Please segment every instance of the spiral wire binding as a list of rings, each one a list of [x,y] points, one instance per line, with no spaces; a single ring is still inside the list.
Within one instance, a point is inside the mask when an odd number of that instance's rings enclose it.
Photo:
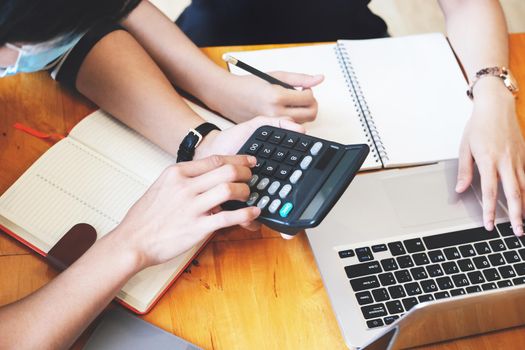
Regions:
[[[347,86],[351,95],[352,100],[358,114],[362,128],[365,133],[370,150],[375,162],[380,163],[384,168],[384,162],[389,160],[387,152],[376,125],[373,117],[370,112],[368,105],[361,88],[349,56],[344,46],[338,43],[335,45],[335,52]]]

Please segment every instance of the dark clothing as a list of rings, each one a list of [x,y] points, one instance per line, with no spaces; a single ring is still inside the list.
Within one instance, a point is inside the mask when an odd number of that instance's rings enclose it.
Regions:
[[[387,33],[386,23],[379,17],[371,12],[368,7],[369,0],[265,0],[261,1],[249,0],[193,0],[176,21],[177,25],[199,46],[241,45],[254,44],[288,43],[334,41],[340,39],[360,39],[382,37]]]

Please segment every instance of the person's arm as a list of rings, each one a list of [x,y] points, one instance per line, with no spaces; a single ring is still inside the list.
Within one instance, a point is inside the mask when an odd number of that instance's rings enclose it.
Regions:
[[[249,189],[245,182],[252,176],[249,168],[255,165],[255,157],[239,156],[222,157],[214,156],[202,160],[178,164],[167,169],[144,195],[130,210],[122,222],[115,230],[99,240],[75,263],[43,288],[17,302],[0,308],[0,349],[67,349],[87,326],[109,303],[130,277],[146,267],[162,263],[186,251],[214,231],[225,227],[252,222],[261,212],[255,206],[233,211],[217,212],[216,207],[227,200],[247,200]]]
[[[509,214],[515,234],[523,235],[522,219],[525,194],[525,145],[517,119],[514,98],[504,85],[501,79],[493,77],[483,77],[474,87],[474,107],[472,115],[465,129],[460,150],[458,180],[456,190],[463,193],[472,182],[475,162],[479,170],[481,179],[484,219],[485,227],[489,230],[493,230],[499,177],[501,180],[504,192],[507,199]],[[508,66],[508,36],[505,18],[498,0],[439,0],[446,18],[447,35],[467,74],[470,81],[480,69],[495,66]]]
[[[272,85],[258,78],[251,76],[240,77],[233,75],[217,66],[202,53],[185,35],[180,29],[152,4],[148,1],[143,1],[130,14],[127,18],[122,21],[122,25],[130,32],[152,57],[156,63],[160,66],[171,82],[200,99],[211,108],[237,122],[244,121],[259,115],[274,116],[286,116],[291,117],[300,122],[312,120],[317,115],[317,104],[310,88],[302,91],[288,90],[279,86]],[[309,88],[318,84],[322,81],[323,77],[279,72],[276,76],[294,86]]]

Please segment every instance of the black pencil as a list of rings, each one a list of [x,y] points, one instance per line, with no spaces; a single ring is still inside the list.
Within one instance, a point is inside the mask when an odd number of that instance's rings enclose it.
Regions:
[[[239,60],[225,53],[222,57],[223,60],[244,70],[270,83],[275,85],[279,85],[285,88],[290,89],[296,89],[292,85],[288,84],[277,79]]]

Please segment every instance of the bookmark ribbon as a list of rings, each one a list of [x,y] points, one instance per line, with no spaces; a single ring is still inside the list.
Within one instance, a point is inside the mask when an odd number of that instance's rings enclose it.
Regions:
[[[24,124],[20,123],[16,123],[12,126],[16,129],[43,140],[48,141],[55,143],[65,138],[66,136],[61,134],[55,133],[45,133],[30,127]]]

